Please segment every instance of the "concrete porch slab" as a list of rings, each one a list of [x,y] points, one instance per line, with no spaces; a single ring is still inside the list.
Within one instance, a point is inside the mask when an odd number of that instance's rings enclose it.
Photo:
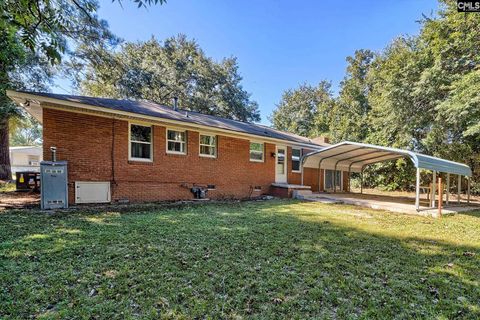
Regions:
[[[429,208],[426,200],[421,201],[420,211],[416,210],[414,203],[415,200],[405,197],[396,197],[382,196],[363,194],[341,193],[315,193],[303,197],[304,200],[325,203],[337,203],[360,206],[375,209],[408,214],[412,214],[426,216],[437,216],[438,212],[438,208]],[[480,210],[480,206],[463,204],[452,204],[442,209],[442,214],[452,214],[469,211]]]
[[[271,186],[281,188],[291,189],[300,190],[300,189],[309,190],[311,189],[311,187],[306,185],[291,184],[285,183],[272,183]]]

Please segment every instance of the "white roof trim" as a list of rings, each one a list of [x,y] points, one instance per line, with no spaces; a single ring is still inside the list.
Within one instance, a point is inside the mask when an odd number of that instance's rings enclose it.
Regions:
[[[7,96],[9,97],[22,107],[40,122],[42,122],[42,108],[44,107],[61,109],[63,106],[73,108],[73,110],[64,110],[71,112],[96,111],[111,115],[118,115],[128,117],[132,117],[158,123],[173,124],[187,128],[191,128],[195,131],[207,130],[222,133],[226,133],[232,136],[249,139],[253,138],[259,140],[265,141],[267,143],[276,143],[280,142],[289,146],[297,146],[309,149],[317,149],[324,148],[324,146],[314,143],[303,142],[258,135],[251,133],[244,132],[228,129],[213,127],[196,123],[192,123],[178,120],[170,119],[130,112],[118,110],[76,102],[39,95],[33,93],[19,92],[11,90],[7,90]],[[58,107],[43,105],[49,103],[57,105]]]

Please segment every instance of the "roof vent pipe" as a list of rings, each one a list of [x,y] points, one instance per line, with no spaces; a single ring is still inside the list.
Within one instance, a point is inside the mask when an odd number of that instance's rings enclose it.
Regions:
[[[173,103],[173,109],[174,111],[178,111],[178,97],[174,97],[173,100],[174,100]]]

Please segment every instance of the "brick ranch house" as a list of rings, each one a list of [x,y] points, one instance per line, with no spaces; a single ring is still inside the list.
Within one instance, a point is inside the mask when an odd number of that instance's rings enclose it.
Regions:
[[[261,125],[231,120],[222,118],[160,105],[150,102],[97,98],[46,93],[7,91],[8,96],[43,124],[43,155],[45,160],[51,160],[50,147],[57,147],[57,159],[68,161],[68,191],[70,204],[85,202],[76,195],[76,184],[80,182],[93,183],[102,183],[108,191],[108,198],[98,202],[128,201],[133,202],[190,199],[195,198],[191,191],[192,186],[208,186],[208,198],[246,198],[266,194],[287,195],[284,188],[271,187],[278,184],[301,184],[300,157],[309,152],[322,149],[329,145],[324,138],[310,139]],[[311,187],[312,191],[323,191],[332,188],[333,170],[304,169],[304,184]],[[338,189],[348,190],[348,171],[336,173]]]

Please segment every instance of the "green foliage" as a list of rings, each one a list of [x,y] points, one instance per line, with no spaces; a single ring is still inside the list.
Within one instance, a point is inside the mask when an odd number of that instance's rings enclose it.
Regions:
[[[316,87],[305,84],[294,90],[288,90],[283,93],[281,101],[277,106],[276,110],[272,114],[270,119],[274,127],[280,130],[289,131],[304,136],[313,137],[330,132],[330,111],[334,105],[334,101],[332,97],[331,87],[331,83],[326,81],[321,81]]]
[[[95,14],[99,4],[94,0],[60,0],[56,1],[44,0],[32,1],[0,0],[0,165],[0,179],[9,179],[11,174],[8,149],[9,145],[9,118],[22,115],[6,95],[6,89],[25,90],[25,89],[47,91],[53,74],[57,70],[55,66],[59,64],[63,57],[69,57],[80,44],[87,43],[91,46],[104,47],[105,43],[114,44],[118,39],[111,34],[105,21],[98,19]]]
[[[340,85],[341,88],[339,96],[332,110],[330,132],[331,137],[333,142],[338,142],[346,140],[351,141],[363,141],[367,137],[369,125],[368,122],[368,115],[371,108],[368,99],[369,89],[369,85],[367,81],[367,74],[374,56],[372,52],[368,50],[357,50],[354,56],[346,59],[348,63],[346,76]]]
[[[132,0],[133,3],[137,4],[137,8],[144,7],[160,4],[164,4],[168,1],[164,0]],[[117,0],[121,5],[122,1],[123,0]],[[116,0],[111,0],[114,1]]]
[[[99,6],[97,0],[40,0],[34,1],[0,0],[0,20],[2,24],[14,29],[18,38],[24,46],[34,53],[45,56],[53,65],[60,62],[64,54],[69,53],[68,43],[80,42],[94,44],[99,44],[109,38],[114,39],[113,35],[108,30],[107,23],[95,16]],[[140,7],[149,5],[164,4],[165,0],[131,0]]]
[[[42,126],[38,121],[28,114],[25,114],[21,117],[14,117],[10,119],[10,146],[24,146],[41,145],[42,141]]]
[[[11,192],[16,190],[16,186],[15,183],[5,182],[0,181],[0,193],[5,192]]]
[[[95,210],[52,214],[20,211],[0,213],[0,318],[90,319],[100,316],[106,319],[126,318],[167,319],[330,319],[478,319],[480,294],[478,283],[480,275],[480,213],[462,214],[435,220],[418,216],[401,215],[349,206],[287,201],[256,202],[231,204],[215,204],[149,211],[143,209],[123,214],[110,207],[108,212]]]
[[[215,62],[205,54],[194,40],[189,40],[183,34],[176,37],[168,38],[162,43],[153,38],[146,42],[126,43],[119,50],[113,51],[104,50],[99,52],[87,46],[82,49],[86,58],[86,74],[78,74],[77,81],[82,92],[88,95],[117,98],[144,99],[171,106],[173,97],[179,97],[180,108],[243,121],[260,121],[257,103],[250,99],[250,94],[243,89],[236,59],[227,57],[220,62]]]
[[[465,163],[472,167],[474,175],[473,191],[480,192],[476,187],[480,178],[480,14],[458,14],[454,1],[441,1],[439,9],[435,17],[424,17],[420,34],[414,37],[399,37],[381,52],[374,54],[367,50],[358,50],[353,57],[348,57],[347,73],[340,85],[340,93],[327,117],[330,121],[329,130],[324,134],[331,137],[333,142],[351,140],[408,149]],[[367,169],[371,176],[367,183],[388,188],[406,188],[411,182],[408,176],[409,168],[399,167],[394,163],[381,165]],[[289,122],[289,114],[295,114],[295,106],[284,115],[276,115],[285,121],[273,122],[275,126],[296,132],[295,125],[282,125]],[[315,124],[308,124],[301,132],[316,132]],[[386,176],[401,176],[400,181],[394,181]],[[282,112],[281,108],[274,112]]]

